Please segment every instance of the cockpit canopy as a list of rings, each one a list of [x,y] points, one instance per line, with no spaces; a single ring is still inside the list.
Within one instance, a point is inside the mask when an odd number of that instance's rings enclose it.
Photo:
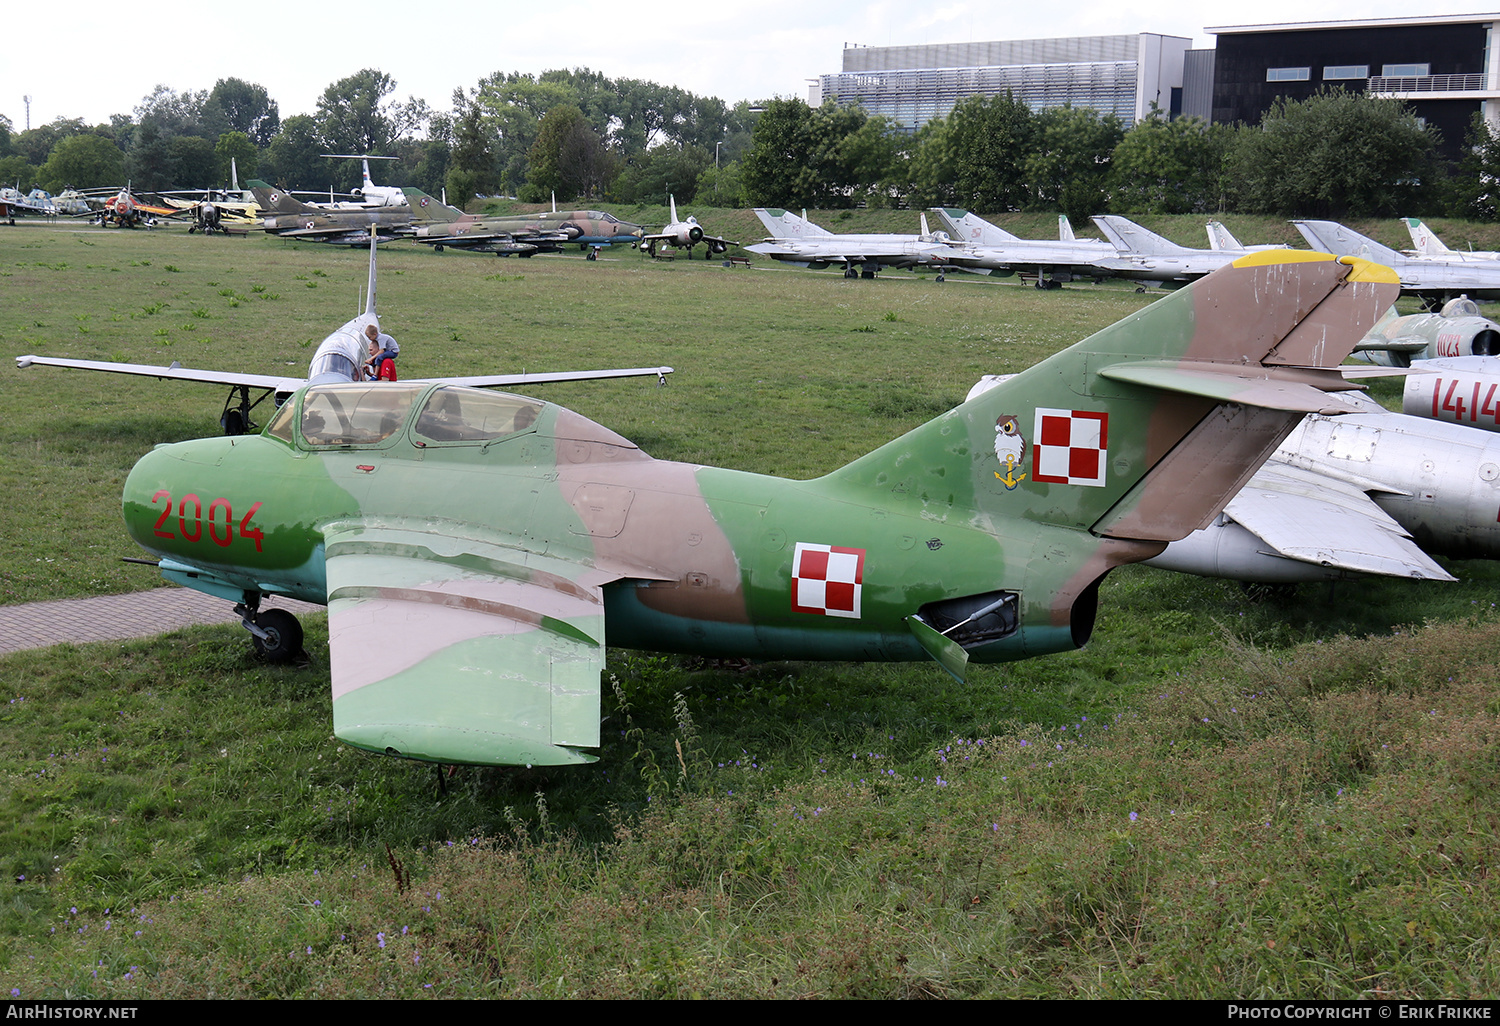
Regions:
[[[401,434],[405,425],[410,424],[410,440],[418,448],[438,444],[469,444],[487,442],[531,429],[545,407],[540,401],[510,394],[451,385],[436,387],[413,382],[313,385],[305,390],[299,408],[293,402],[285,404],[267,428],[268,434],[310,448],[383,446]]]

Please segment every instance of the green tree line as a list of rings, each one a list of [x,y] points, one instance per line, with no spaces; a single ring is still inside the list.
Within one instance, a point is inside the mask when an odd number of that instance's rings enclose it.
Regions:
[[[785,99],[735,104],[647,81],[608,78],[588,69],[495,73],[452,96],[451,110],[437,111],[420,98],[396,99],[396,80],[378,69],[365,69],[328,85],[312,112],[283,118],[264,86],[229,77],[197,93],[159,86],[130,112],[93,126],[67,118],[21,133],[0,116],[0,181],[56,191],[131,183],[138,189],[198,188],[228,183],[231,157],[243,178],[258,176],[290,189],[349,191],[359,185],[359,161],[329,161],[325,153],[374,153],[397,158],[379,171],[380,181],[415,186],[461,204],[477,194],[504,194],[535,202],[587,198],[627,203],[696,202],[722,206],[845,207],[858,205],[953,206],[987,211],[1058,210],[1078,220],[1103,211],[1134,213],[1242,212],[1332,217],[1451,215],[1479,219],[1500,219],[1500,204],[1489,188],[1500,173],[1500,143],[1478,117],[1459,164],[1442,160],[1438,135],[1400,102],[1329,90],[1300,103],[1278,101],[1259,125],[1209,125],[1197,119],[1152,115],[1128,128],[1116,117],[1069,105],[1036,111],[1010,95],[970,98],[911,134],[858,108]]]

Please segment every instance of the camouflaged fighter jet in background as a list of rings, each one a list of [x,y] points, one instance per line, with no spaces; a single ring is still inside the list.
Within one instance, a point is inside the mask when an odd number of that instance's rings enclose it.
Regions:
[[[367,246],[373,234],[381,243],[411,233],[415,215],[409,206],[378,207],[343,210],[330,210],[306,204],[260,180],[250,180],[248,184],[261,210],[262,230],[286,238],[353,246]],[[433,216],[441,218],[449,208],[431,211]]]
[[[270,396],[279,408],[295,390],[307,384],[346,383],[364,380],[364,369],[368,355],[365,329],[372,324],[379,330],[379,319],[376,310],[376,247],[380,239],[372,236],[367,238],[370,249],[367,290],[364,312],[327,336],[316,350],[310,362],[307,378],[185,368],[174,362],[168,367],[24,355],[16,357],[17,367],[50,366],[225,385],[230,389],[220,421],[226,435],[240,435],[257,427],[251,420],[252,411]],[[661,384],[674,368],[661,367],[485,375],[438,379],[422,379],[479,388],[627,377],[655,376]],[[252,399],[252,390],[260,393]]]
[[[409,240],[432,246],[436,253],[451,248],[477,252],[492,252],[499,256],[514,255],[527,258],[538,252],[559,251],[578,236],[560,227],[551,230],[535,229],[516,223],[514,218],[506,218],[503,228],[499,219],[484,215],[468,214],[446,204],[410,186],[406,191],[415,210],[425,214],[429,209],[441,208],[441,214],[435,222],[417,227]]]
[[[287,402],[257,438],[199,440],[158,447],[138,460],[125,485],[122,510],[130,536],[156,556],[167,579],[234,602],[264,654],[286,658],[300,651],[301,629],[287,612],[259,608],[265,594],[328,603],[334,734],[364,750],[443,763],[536,765],[592,762],[600,742],[600,687],[606,645],[761,659],[934,660],[960,678],[970,663],[1024,658],[1084,645],[1094,625],[1099,582],[1112,567],[1149,558],[1212,519],[1305,413],[1347,408],[1324,390],[1349,388],[1336,366],[1396,296],[1394,275],[1375,264],[1304,253],[1253,254],[1138,312],[840,469],[808,482],[652,459],[622,436],[563,408],[533,399],[431,383],[308,385]]]
[[[669,196],[671,220],[660,233],[644,235],[639,244],[640,248],[647,249],[650,256],[655,259],[657,245],[686,250],[689,260],[692,254],[692,247],[700,242],[705,244],[707,252],[705,259],[727,252],[728,247],[739,244],[706,235],[694,216],[690,216],[684,221],[679,220],[675,205],[675,196]]]

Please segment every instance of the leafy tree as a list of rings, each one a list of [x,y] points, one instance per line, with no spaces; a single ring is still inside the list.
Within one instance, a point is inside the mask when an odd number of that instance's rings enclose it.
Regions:
[[[137,127],[132,143],[126,154],[125,168],[127,177],[137,189],[158,190],[170,188],[174,180],[176,169],[172,158],[171,139],[155,121],[147,121]]]
[[[63,139],[89,131],[81,119],[60,117],[46,125],[18,133],[12,140],[12,146],[16,152],[26,157],[27,162],[35,166],[43,165],[54,147]]]
[[[967,208],[994,212],[1019,209],[1026,201],[1026,155],[1035,149],[1035,117],[1029,107],[1008,92],[1004,96],[972,97],[957,104],[948,117],[947,147],[954,174],[954,187],[959,205]]]
[[[181,188],[210,187],[219,180],[219,160],[213,143],[200,136],[179,135],[170,141],[169,150],[174,173],[174,182]]]
[[[1424,126],[1400,101],[1335,90],[1323,90],[1301,103],[1278,98],[1258,126],[1241,126],[1235,135],[1233,159],[1234,180],[1244,211],[1331,218],[1407,215],[1423,210],[1439,179],[1438,149],[1440,138],[1435,128]]]
[[[37,176],[37,183],[49,192],[61,192],[71,186],[75,189],[94,189],[119,183],[124,177],[124,155],[114,142],[97,135],[74,135],[57,143]]]
[[[751,147],[742,162],[741,176],[748,201],[760,205],[847,207],[891,177],[896,150],[884,119],[870,119],[859,106],[842,107],[830,101],[815,111],[799,99],[778,99],[769,102],[756,123]]]
[[[13,154],[0,158],[0,185],[26,188],[29,183],[40,182],[40,170],[26,161],[24,154]]]
[[[137,127],[150,125],[160,135],[168,139],[178,135],[204,135],[205,109],[208,99],[207,91],[178,93],[164,84],[158,84],[134,109],[134,120]]]
[[[326,185],[330,177],[330,164],[320,156],[324,150],[318,135],[318,126],[313,117],[308,115],[295,115],[282,122],[281,130],[273,139],[265,152],[261,169],[262,177],[287,189],[309,189]]]
[[[669,192],[681,203],[691,203],[696,196],[700,177],[706,170],[712,171],[712,153],[698,147],[684,147],[671,143],[664,143],[641,155],[627,159],[627,165],[617,177],[611,190],[611,197],[623,203],[665,203]]]
[[[561,200],[599,192],[613,169],[599,136],[595,133],[580,109],[570,104],[553,108],[543,119],[536,139],[529,154],[530,169],[525,194],[539,201],[552,191]]]
[[[1210,126],[1195,118],[1179,118],[1168,121],[1154,108],[1152,114],[1129,130],[1114,151],[1110,190],[1110,209],[1116,212],[1170,214],[1211,211],[1221,208],[1222,168],[1229,136],[1224,126]]]
[[[482,111],[478,104],[467,104],[457,122],[454,131],[454,144],[446,171],[446,187],[450,204],[462,207],[476,194],[494,192],[498,178],[493,151]]]
[[[278,106],[270,97],[263,86],[235,78],[219,79],[209,94],[206,103],[209,119],[221,121],[220,133],[235,132],[244,134],[258,147],[266,147],[278,131],[280,124]]]
[[[709,166],[700,174],[696,184],[695,197],[702,203],[720,207],[743,208],[749,206],[743,187],[740,163],[731,161],[716,168]]]
[[[254,143],[246,133],[238,131],[231,131],[220,135],[214,148],[218,161],[218,179],[222,182],[229,182],[231,178],[231,158],[241,178],[246,179],[256,176],[258,170],[259,154]]]
[[[334,152],[366,154],[379,153],[388,146],[395,135],[392,117],[382,101],[395,89],[396,81],[377,69],[364,69],[328,86],[317,102],[315,117],[322,143]],[[355,164],[352,172],[358,181],[359,168]]]
[[[1450,200],[1450,216],[1483,221],[1500,221],[1500,172],[1500,139],[1481,113],[1475,113],[1466,140],[1465,151],[1452,185],[1452,194]]]
[[[1062,211],[1071,219],[1081,220],[1105,209],[1107,183],[1113,153],[1126,133],[1118,117],[1088,108],[1077,108],[1065,105],[1042,110],[1035,118],[1035,149],[1027,156],[1025,164],[1033,208]]]
[[[508,192],[517,192],[528,179],[530,150],[536,141],[542,120],[552,108],[564,105],[578,106],[578,91],[568,82],[538,81],[531,76],[518,73],[502,74],[498,72],[482,80],[469,102],[478,108],[500,176],[500,188]],[[461,108],[460,96],[455,96],[455,106]]]

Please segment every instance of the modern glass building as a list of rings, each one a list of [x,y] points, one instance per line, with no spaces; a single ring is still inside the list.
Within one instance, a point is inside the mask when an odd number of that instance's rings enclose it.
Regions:
[[[830,99],[844,105],[859,103],[869,114],[886,116],[907,132],[913,132],[932,119],[946,116],[957,102],[976,95],[989,96],[1009,92],[1036,110],[1068,103],[1117,115],[1127,126],[1148,115],[1153,104],[1170,113],[1180,105],[1184,57],[1191,42],[1187,38],[1147,34],[885,47],[845,46],[842,72],[812,79],[808,100],[815,107]]]

